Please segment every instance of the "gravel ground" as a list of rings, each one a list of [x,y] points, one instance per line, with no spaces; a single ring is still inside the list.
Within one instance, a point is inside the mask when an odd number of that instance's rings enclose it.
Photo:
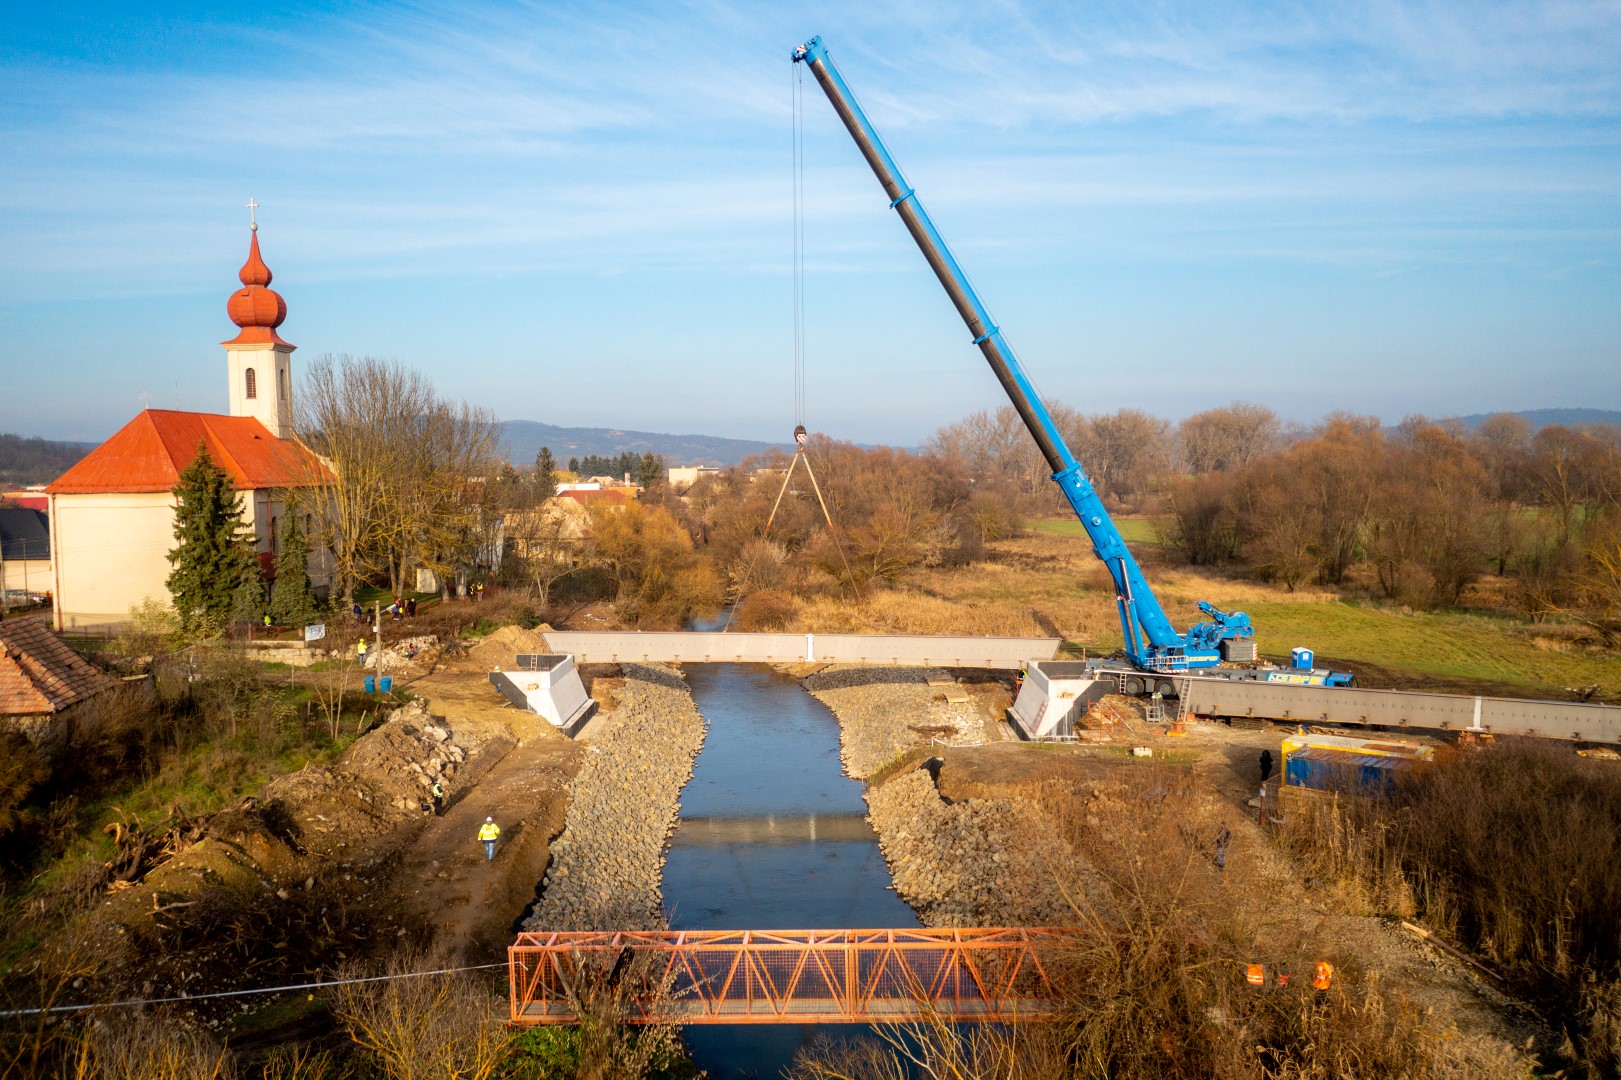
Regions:
[[[675,670],[664,665],[626,665],[618,705],[588,749],[587,760],[571,784],[565,832],[554,842],[541,897],[524,927],[529,930],[648,929],[662,925],[660,889],[667,841],[678,821],[680,792],[690,776],[706,731],[686,685]]]
[[[1058,925],[1070,914],[1056,882],[1067,870],[1047,865],[1056,849],[1054,839],[1028,807],[1011,799],[968,799],[949,803],[940,797],[928,769],[921,767],[893,778],[867,792],[868,811],[899,894],[930,927]]]

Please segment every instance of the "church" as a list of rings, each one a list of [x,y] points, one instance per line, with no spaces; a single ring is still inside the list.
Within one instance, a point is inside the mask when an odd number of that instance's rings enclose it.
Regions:
[[[148,408],[47,487],[54,580],[54,625],[57,630],[109,629],[129,622],[131,609],[150,599],[168,606],[169,553],[175,546],[173,488],[202,445],[233,482],[267,582],[272,578],[280,524],[285,521],[290,496],[300,489],[322,488],[334,482],[332,472],[294,435],[291,355],[295,348],[277,334],[288,313],[283,297],[269,287],[273,276],[261,256],[256,222],[251,226],[248,258],[238,275],[243,287],[229,297],[226,311],[239,332],[224,343],[229,407],[227,415]],[[311,580],[323,593],[328,581],[320,560],[312,549]],[[315,522],[301,521],[308,535]]]

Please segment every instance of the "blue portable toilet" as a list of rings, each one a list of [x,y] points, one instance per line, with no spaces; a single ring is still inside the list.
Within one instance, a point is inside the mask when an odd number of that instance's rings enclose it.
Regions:
[[[374,694],[376,680],[374,676],[367,675],[364,679],[364,694],[369,695]]]
[[[1308,671],[1314,669],[1314,654],[1311,649],[1303,647],[1294,647],[1292,651],[1292,665],[1295,670]]]

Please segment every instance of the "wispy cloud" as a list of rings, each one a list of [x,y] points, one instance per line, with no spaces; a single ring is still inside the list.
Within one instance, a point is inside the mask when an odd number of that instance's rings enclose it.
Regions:
[[[455,6],[378,2],[235,16],[149,35],[129,16],[92,49],[50,29],[61,15],[41,6],[0,42],[0,312],[102,297],[193,295],[216,289],[241,240],[241,204],[251,192],[265,205],[267,255],[282,278],[306,288],[405,280],[452,283],[528,276],[685,275],[696,281],[782,275],[788,258],[790,47],[820,31],[953,241],[990,273],[1086,276],[1110,260],[1182,273],[1182,268],[1346,267],[1377,276],[1494,265],[1568,277],[1590,290],[1614,279],[1621,223],[1621,8],[1614,3],[1088,4],[906,0],[879,6],[850,1],[804,12],[711,0],[613,5],[539,1]],[[918,264],[813,82],[806,82],[810,259],[827,276],[915,273]]]

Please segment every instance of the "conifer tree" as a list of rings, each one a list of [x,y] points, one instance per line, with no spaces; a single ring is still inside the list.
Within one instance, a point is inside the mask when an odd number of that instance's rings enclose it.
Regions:
[[[229,476],[215,464],[202,442],[196,456],[182,473],[174,490],[177,500],[174,530],[177,545],[167,556],[174,568],[166,581],[175,607],[186,630],[223,629],[257,581],[258,564],[242,522],[242,512]]]
[[[314,621],[318,607],[308,573],[308,539],[300,526],[296,506],[289,505],[282,516],[285,523],[280,539],[280,549],[275,560],[275,580],[271,597],[270,612],[277,625],[302,627]]]
[[[557,467],[555,459],[549,447],[542,446],[537,453],[534,464],[536,469],[535,484],[535,496],[537,502],[544,502],[557,494],[557,481],[555,475]]]

